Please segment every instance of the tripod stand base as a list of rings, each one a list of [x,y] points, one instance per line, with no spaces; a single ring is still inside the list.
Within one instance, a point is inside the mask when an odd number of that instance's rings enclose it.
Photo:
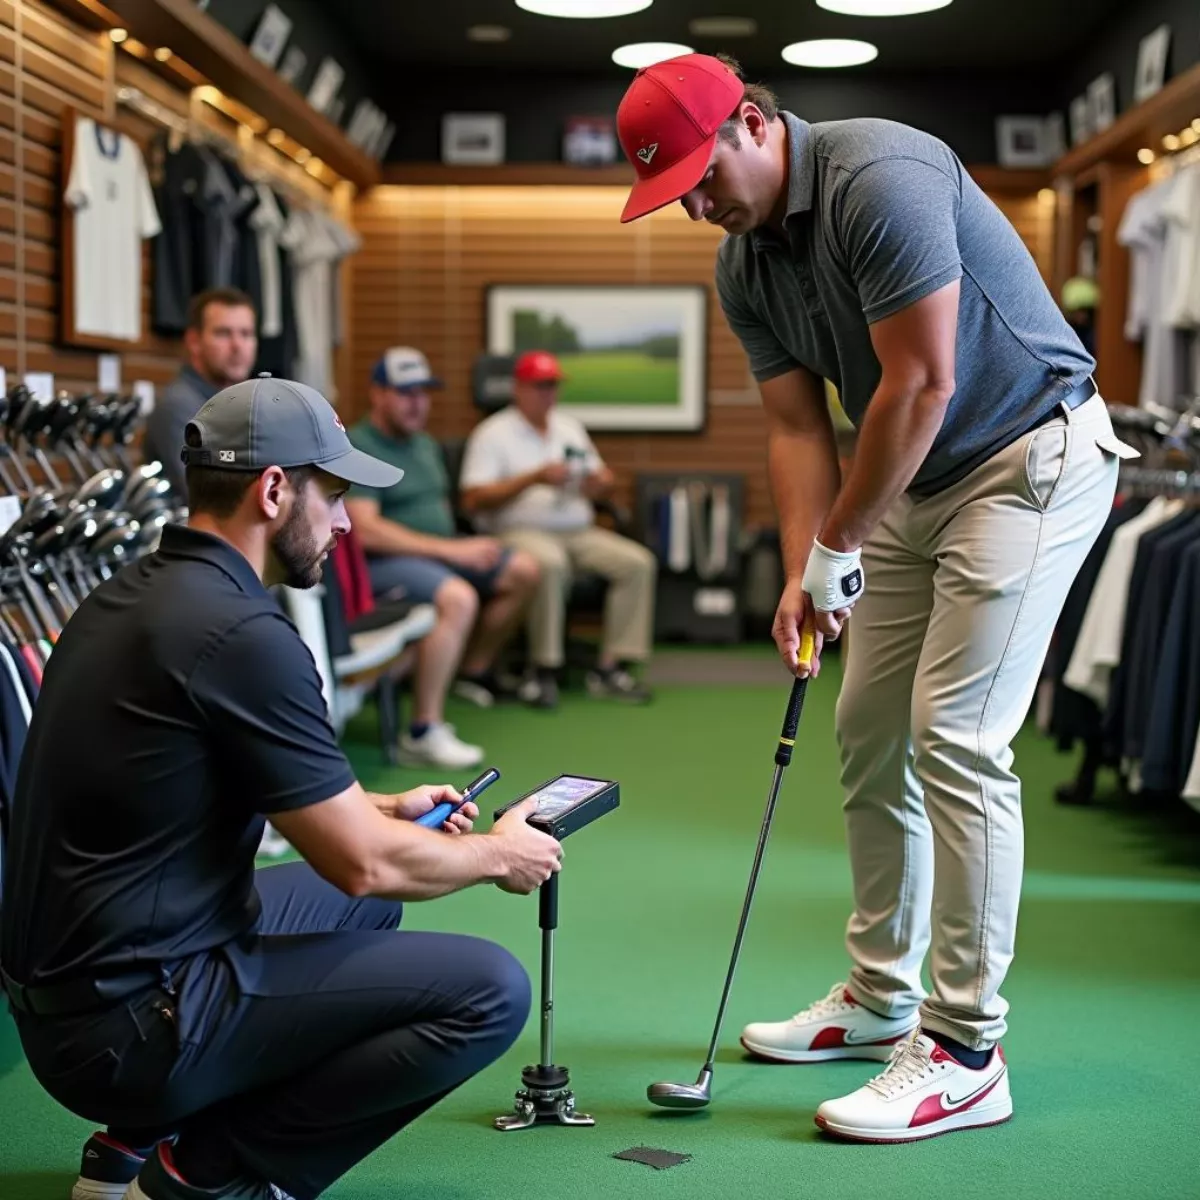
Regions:
[[[516,1092],[513,1113],[495,1117],[494,1126],[501,1131],[512,1131],[531,1127],[537,1124],[559,1124],[573,1126],[591,1126],[596,1123],[592,1115],[575,1112],[575,1095],[568,1089],[569,1077],[566,1069],[558,1066],[546,1067],[526,1067],[522,1074],[522,1080],[525,1086]]]

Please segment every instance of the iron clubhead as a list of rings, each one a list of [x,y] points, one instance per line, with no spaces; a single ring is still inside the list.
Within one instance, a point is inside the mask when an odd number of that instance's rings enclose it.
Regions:
[[[696,1110],[707,1106],[711,1100],[711,1090],[712,1070],[706,1066],[701,1072],[694,1084],[663,1082],[654,1083],[647,1088],[647,1095],[649,1100],[660,1107],[681,1110]]]

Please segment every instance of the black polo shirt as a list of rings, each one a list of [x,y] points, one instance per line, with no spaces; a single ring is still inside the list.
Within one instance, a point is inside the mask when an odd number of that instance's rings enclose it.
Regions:
[[[355,779],[331,728],[315,662],[298,632],[242,554],[218,538],[182,527],[166,527],[158,551],[126,567],[89,595],[67,624],[47,665],[17,780],[0,918],[0,960],[12,978],[32,986],[142,963],[172,962],[227,942],[253,926],[261,910],[253,879],[255,856],[267,815],[320,802],[350,787]]]

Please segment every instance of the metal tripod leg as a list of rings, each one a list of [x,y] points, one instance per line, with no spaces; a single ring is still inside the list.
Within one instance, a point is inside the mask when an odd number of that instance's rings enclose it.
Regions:
[[[554,874],[540,889],[539,923],[542,930],[541,997],[541,1044],[539,1062],[536,1066],[526,1066],[522,1072],[523,1087],[516,1092],[513,1112],[495,1118],[494,1127],[501,1131],[524,1129],[540,1123],[587,1126],[596,1124],[592,1115],[575,1112],[575,1098],[569,1087],[568,1068],[553,1064],[553,997],[554,937],[557,921],[558,875]]]

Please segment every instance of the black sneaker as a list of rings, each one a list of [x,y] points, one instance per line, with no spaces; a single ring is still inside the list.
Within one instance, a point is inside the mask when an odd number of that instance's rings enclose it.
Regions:
[[[71,1200],[123,1200],[127,1189],[142,1168],[145,1160],[142,1155],[116,1141],[103,1132],[96,1132],[85,1142],[81,1156],[80,1173],[71,1193]]]
[[[490,708],[497,704],[519,699],[519,681],[491,672],[478,676],[460,676],[454,681],[453,690],[454,695],[481,708]]]
[[[589,671],[586,678],[587,691],[594,697],[615,698],[634,703],[643,703],[650,700],[652,694],[649,689],[627,670],[621,666],[607,671],[596,669]]]
[[[273,1184],[255,1181],[243,1180],[215,1189],[200,1189],[186,1183],[168,1168],[169,1155],[165,1158],[161,1151],[149,1158],[129,1187],[123,1200],[293,1200],[293,1198]]]
[[[520,700],[533,707],[550,710],[557,708],[559,701],[559,692],[557,680],[554,671],[540,670],[531,673],[521,684],[517,693]]]

